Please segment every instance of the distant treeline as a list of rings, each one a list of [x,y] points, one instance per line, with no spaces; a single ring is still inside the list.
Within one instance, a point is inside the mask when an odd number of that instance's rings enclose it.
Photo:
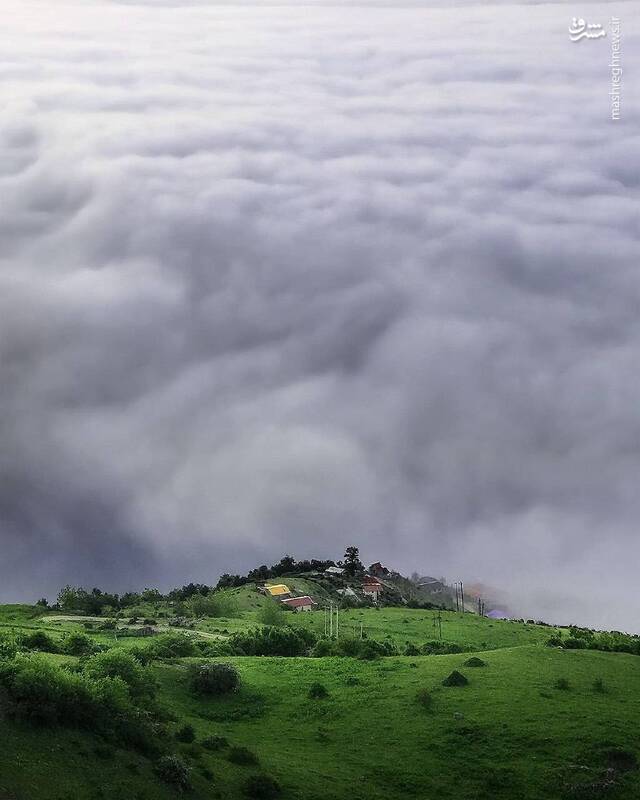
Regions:
[[[323,571],[336,563],[332,560],[320,560],[316,559],[297,561],[290,555],[285,555],[273,566],[262,565],[252,570],[246,576],[223,574],[215,586],[198,583],[190,583],[163,594],[156,588],[147,588],[139,592],[127,592],[120,595],[95,588],[88,590],[82,587],[65,586],[58,594],[56,607],[64,611],[73,611],[95,616],[120,611],[147,603],[154,604],[164,601],[184,602],[198,596],[206,597],[221,589],[238,587],[248,583],[258,582],[292,573],[316,571]],[[43,598],[37,603],[44,607],[48,606],[47,600]]]
[[[329,567],[337,565],[335,561],[314,559],[297,561],[290,555],[285,555],[281,560],[272,566],[262,565],[250,571],[244,576],[225,573],[220,578],[216,588],[226,588],[242,586],[247,583],[258,582],[292,573],[316,572],[322,572]]]
[[[640,636],[628,634],[618,631],[600,632],[590,629],[572,626],[568,630],[569,636],[565,637],[558,635],[550,637],[546,644],[551,647],[561,647],[565,649],[583,649],[598,650],[608,652],[619,652],[640,655]]]

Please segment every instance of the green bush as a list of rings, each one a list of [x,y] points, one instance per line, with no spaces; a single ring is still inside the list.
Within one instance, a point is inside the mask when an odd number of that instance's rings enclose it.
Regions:
[[[239,746],[235,746],[230,748],[228,755],[228,760],[233,763],[238,765],[247,766],[258,764],[258,758],[254,753],[245,747]]]
[[[188,768],[181,759],[176,756],[168,755],[160,758],[156,765],[156,772],[159,778],[164,782],[173,786],[180,791],[188,791],[191,787],[190,777]]]
[[[560,678],[555,682],[554,686],[557,690],[564,691],[568,691],[570,688],[570,683],[568,679],[564,678]]]
[[[281,791],[280,785],[275,779],[268,775],[264,774],[257,774],[249,778],[244,785],[244,794],[249,798],[255,798],[255,800],[272,800],[280,795]]]
[[[460,687],[468,685],[469,681],[463,674],[456,670],[454,670],[442,682],[442,686],[453,687]]]
[[[281,628],[275,627],[264,627],[234,634],[230,639],[235,653],[239,655],[261,656],[288,656],[292,657],[306,655],[316,642],[316,637],[313,632],[304,628],[295,629],[285,626]]]
[[[155,637],[147,649],[154,658],[165,659],[177,658],[193,656],[197,654],[197,648],[193,638],[187,635],[179,633],[167,633]]]
[[[63,641],[63,649],[65,653],[75,656],[85,656],[94,653],[97,649],[93,641],[87,636],[81,633],[72,633]]]
[[[563,640],[563,645],[565,649],[586,649],[588,642],[583,638],[569,637]]]
[[[426,710],[431,710],[433,703],[433,695],[427,688],[423,688],[418,691],[416,697],[418,704],[422,706]]]
[[[125,746],[131,746],[149,753],[154,749],[152,720],[132,702],[128,685],[119,677],[105,677],[93,678],[82,671],[75,671],[56,665],[39,655],[33,654],[18,654],[10,661],[0,662],[0,689],[4,690],[8,714],[14,717],[43,724],[85,728]]]
[[[359,658],[365,660],[373,660],[385,656],[397,655],[397,648],[391,640],[382,642],[369,639],[358,640],[349,636],[338,640],[320,639],[309,653],[314,657],[338,656]]]
[[[19,649],[19,644],[15,637],[4,634],[0,634],[0,660],[9,660],[15,657]]]
[[[93,679],[108,678],[120,678],[127,686],[131,696],[138,704],[149,705],[155,698],[156,688],[155,683],[149,671],[139,663],[133,655],[124,650],[115,648],[91,657],[84,666],[84,672]]]
[[[197,694],[213,694],[217,695],[224,694],[237,690],[240,684],[240,676],[234,665],[226,663],[218,663],[214,662],[195,666],[190,669],[190,682],[191,690]]]
[[[358,656],[361,660],[373,660],[384,656],[388,656],[397,654],[397,650],[392,641],[382,642],[368,639],[362,641]]]
[[[22,637],[22,646],[28,650],[35,650],[43,652],[55,653],[59,652],[59,647],[55,641],[44,631],[35,631]]]
[[[468,659],[463,662],[463,666],[474,668],[480,668],[486,666],[486,662],[478,657],[475,656]]]
[[[216,735],[211,735],[203,739],[201,743],[204,748],[211,751],[218,751],[224,749],[229,745],[228,741],[225,737]]]
[[[404,653],[405,656],[411,656],[415,657],[420,655],[420,651],[412,642],[406,645]]]
[[[321,658],[336,655],[333,641],[329,639],[324,638],[318,640],[310,652],[310,656]]]
[[[606,693],[606,688],[604,682],[602,678],[598,678],[593,681],[592,687],[594,692],[602,694]]]
[[[258,620],[263,626],[281,627],[286,624],[286,613],[283,609],[275,600],[267,599],[267,601],[258,612]]]
[[[189,599],[187,606],[189,613],[196,617],[232,618],[238,616],[239,613],[237,601],[231,596],[222,592],[205,595],[197,594]]]
[[[467,652],[470,648],[456,643],[437,640],[431,640],[423,644],[421,648],[421,652],[426,655],[457,654]]]
[[[329,693],[325,686],[318,682],[314,682],[310,687],[308,693],[309,697],[313,699],[323,699],[328,697]]]
[[[62,669],[39,656],[17,655],[13,660],[0,665],[0,683],[6,690],[10,704],[10,711],[14,716],[47,724],[59,723],[84,726],[89,725],[95,712],[96,703],[89,682],[81,676]]]
[[[176,740],[180,742],[189,744],[194,742],[196,738],[196,734],[195,730],[193,726],[189,724],[185,724],[177,731],[175,736]]]

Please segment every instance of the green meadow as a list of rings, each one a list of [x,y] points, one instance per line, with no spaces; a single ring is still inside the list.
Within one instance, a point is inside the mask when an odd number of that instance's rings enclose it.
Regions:
[[[7,800],[149,800],[187,796],[193,798],[281,797],[285,800],[392,800],[409,797],[418,800],[563,800],[599,797],[640,798],[640,776],[636,760],[640,750],[640,661],[637,655],[550,647],[545,642],[558,631],[546,626],[484,619],[474,615],[441,612],[442,638],[470,651],[446,655],[392,656],[365,660],[349,657],[282,657],[194,656],[151,659],[144,669],[155,684],[163,731],[159,739],[161,752],[174,754],[189,772],[190,789],[184,793],[157,775],[158,753],[146,753],[83,727],[38,723],[7,712],[9,706],[0,691],[0,798]],[[7,606],[0,608],[0,633],[6,637],[45,631],[59,647],[80,630],[101,650],[124,648],[144,651],[154,640],[88,628],[95,620],[64,618],[31,606]],[[398,649],[437,638],[436,612],[403,608],[349,609],[341,613],[341,635],[360,635],[360,623],[367,638],[392,641]],[[256,627],[264,599],[244,591],[234,618],[201,620],[190,638],[222,643],[235,631]],[[240,676],[239,690],[224,695],[196,696],[190,688],[190,667],[205,662],[234,664]],[[23,656],[73,671],[82,669],[89,656],[43,653]],[[287,615],[288,624],[324,632],[324,613]],[[469,681],[464,686],[443,686],[442,681],[455,669]],[[257,775],[275,782],[278,788],[273,795],[258,782],[251,790],[250,778]],[[483,666],[464,665],[473,654],[481,659]]]

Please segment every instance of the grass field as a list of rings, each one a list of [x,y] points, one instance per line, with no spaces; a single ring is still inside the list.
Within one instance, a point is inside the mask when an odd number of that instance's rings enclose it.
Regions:
[[[244,798],[243,785],[247,777],[262,769],[280,781],[283,800],[392,800],[409,797],[421,800],[565,800],[584,797],[640,798],[640,775],[633,760],[640,751],[640,662],[637,656],[586,650],[572,651],[543,646],[554,630],[544,626],[490,620],[443,611],[443,638],[476,650],[487,665],[477,668],[463,666],[469,654],[434,656],[395,656],[367,662],[352,658],[224,658],[237,665],[243,679],[240,691],[224,698],[197,699],[188,690],[187,667],[193,658],[152,663],[162,705],[171,712],[175,726],[190,723],[196,730],[196,742],[172,746],[191,767],[193,798]],[[7,800],[161,800],[178,795],[157,779],[150,760],[132,751],[113,748],[85,731],[44,728],[3,718],[0,697],[0,799]],[[340,622],[345,635],[362,625],[370,638],[419,643],[436,638],[432,611],[389,608],[345,611]],[[46,630],[61,638],[82,628],[82,621],[57,620],[30,606],[0,607],[1,630]],[[260,763],[246,766],[230,763],[227,749],[211,753],[199,743],[212,734],[226,737],[231,745],[247,747]],[[240,618],[204,620],[203,628],[252,627],[259,609],[246,604],[263,598],[246,594]],[[323,612],[287,617],[292,624],[324,629]],[[143,641],[137,638],[113,640],[112,632],[87,632],[101,644],[125,646]],[[456,668],[470,680],[466,687],[443,687],[442,680]],[[312,700],[308,691],[316,681],[326,688],[328,697]],[[417,696],[422,689],[430,693],[430,707],[425,708]],[[74,664],[74,657],[49,655],[48,659]],[[569,689],[555,688],[559,679],[566,679]],[[603,682],[604,692],[593,688],[597,678]],[[614,774],[615,784],[607,788],[607,776]]]

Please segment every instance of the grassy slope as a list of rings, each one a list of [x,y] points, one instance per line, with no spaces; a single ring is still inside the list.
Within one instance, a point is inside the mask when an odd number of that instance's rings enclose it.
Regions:
[[[419,645],[427,641],[438,639],[438,628],[434,625],[438,612],[389,607],[378,609],[348,610],[340,613],[340,630],[346,636],[359,635],[360,623],[369,638],[380,640],[390,638],[400,647],[409,642]],[[529,644],[544,643],[551,636],[555,629],[544,626],[539,626],[507,621],[496,621],[474,615],[451,612],[440,612],[443,640],[466,645],[481,650]],[[291,623],[310,627],[320,634],[324,631],[324,614],[320,612],[312,614],[296,614]]]
[[[158,674],[176,709],[203,734],[224,733],[230,741],[254,749],[264,766],[284,783],[287,797],[314,800],[421,798],[523,798],[541,800],[558,797],[557,785],[570,777],[569,764],[599,764],[601,748],[612,745],[639,750],[640,735],[635,724],[640,708],[640,675],[636,657],[595,652],[562,651],[529,646],[486,653],[487,666],[478,670],[461,667],[465,656],[451,656],[385,659],[381,662],[361,662],[349,659],[234,659],[242,673],[246,690],[237,697],[203,703],[191,698],[171,667],[159,667]],[[472,682],[465,688],[443,688],[440,681],[454,668],[461,668]],[[308,687],[317,679],[331,691],[329,699],[316,701],[307,698]],[[421,687],[434,691],[434,710],[426,713],[414,698]],[[605,696],[592,692],[593,678],[602,676],[609,691]],[[552,688],[557,678],[568,677],[572,687],[567,693]],[[638,776],[633,774],[625,791],[640,790]]]
[[[348,659],[235,658],[245,685],[237,697],[201,702],[188,695],[184,665],[155,665],[164,702],[181,721],[191,721],[200,737],[213,732],[256,751],[265,770],[277,776],[285,788],[284,800],[430,798],[551,800],[564,796],[559,788],[563,783],[597,778],[597,772],[569,769],[571,764],[604,765],[602,750],[615,745],[640,753],[640,736],[636,723],[640,710],[640,662],[637,657],[588,651],[563,651],[538,646],[552,633],[548,628],[443,613],[443,638],[483,649],[487,667],[476,670],[460,667],[467,655],[391,658],[372,663]],[[0,797],[21,800],[111,800],[124,797],[134,800],[163,800],[174,795],[157,781],[148,761],[134,754],[117,751],[106,760],[99,742],[84,732],[33,729],[2,720],[0,702]],[[433,613],[405,608],[344,612],[342,632],[362,620],[370,637],[419,642],[434,638]],[[239,798],[241,781],[254,770],[229,764],[223,755],[176,744],[193,760],[196,789],[191,798]],[[0,607],[0,624],[19,628],[78,629],[77,622],[54,623],[30,607]],[[254,600],[265,601],[245,589],[243,617],[234,621],[209,620],[211,627],[247,626],[255,622]],[[454,668],[461,668],[472,682],[467,688],[443,688],[440,680]],[[611,797],[640,797],[640,775],[634,771]],[[317,679],[331,691],[328,700],[312,701],[307,696],[308,686]],[[421,687],[434,691],[434,709],[427,713],[414,698]],[[323,613],[291,616],[292,623],[322,628]],[[552,688],[558,677],[568,677],[572,687],[567,693]],[[600,676],[606,683],[608,694],[593,693],[592,682]],[[203,767],[215,775],[213,782],[201,777]],[[127,638],[125,644],[142,642]]]

